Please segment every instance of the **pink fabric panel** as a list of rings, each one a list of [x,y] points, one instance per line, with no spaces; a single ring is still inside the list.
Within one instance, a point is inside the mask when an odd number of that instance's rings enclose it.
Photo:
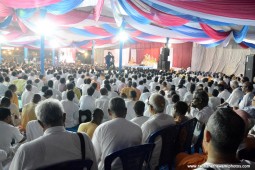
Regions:
[[[192,54],[193,43],[184,43],[180,44],[172,44],[173,52],[173,61],[172,66],[174,67],[183,68],[187,68],[191,66],[191,62]]]
[[[0,17],[5,17],[13,14],[13,10],[12,9],[7,7],[1,3],[0,4]]]
[[[21,8],[34,8],[41,7],[57,3],[61,1],[62,0],[1,0],[1,3],[7,7],[16,8],[14,9]]]
[[[78,10],[74,10],[72,11],[62,15],[57,15],[49,14],[49,12],[46,16],[46,18],[55,22],[57,26],[58,25],[64,25],[75,24],[80,22],[86,19],[89,15],[89,13],[83,12]]]
[[[171,15],[163,13],[155,9],[151,8],[150,13],[150,14],[145,12],[136,6],[131,0],[127,0],[128,3],[139,13],[143,16],[147,18],[160,25],[167,26],[179,26],[188,23],[189,21],[176,16]]]
[[[231,32],[219,32],[215,30],[206,24],[204,24],[200,23],[200,25],[204,32],[209,36],[214,39],[219,40],[225,39]]]
[[[104,3],[104,0],[98,0],[98,2],[94,10],[94,17],[95,21],[98,21],[100,17]]]
[[[92,26],[91,26],[84,27],[85,30],[93,34],[105,36],[111,36],[112,34],[108,32],[101,28]]]
[[[234,18],[247,19],[254,20],[255,18],[254,12],[255,6],[254,0],[213,0],[193,1],[182,1],[162,0],[158,0],[165,3],[171,5],[182,8],[195,11],[214,15],[227,17]]]

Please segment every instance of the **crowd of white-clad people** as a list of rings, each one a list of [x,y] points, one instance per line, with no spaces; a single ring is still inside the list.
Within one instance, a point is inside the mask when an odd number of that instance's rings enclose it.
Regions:
[[[226,75],[222,73],[175,71],[167,71],[135,69],[128,68],[121,71],[115,70],[100,70],[91,66],[76,66],[71,64],[56,68],[50,67],[46,68],[45,75],[41,75],[39,71],[32,66],[24,65],[9,67],[1,65],[0,82],[0,94],[1,98],[0,111],[0,169],[16,170],[21,169],[33,169],[69,160],[81,158],[81,150],[79,137],[75,132],[81,132],[85,140],[86,158],[93,161],[92,169],[104,169],[104,160],[107,155],[118,150],[145,143],[150,135],[154,132],[169,125],[181,124],[193,118],[197,118],[198,122],[194,132],[194,143],[200,133],[201,129],[218,108],[231,108],[235,111],[243,111],[248,121],[249,133],[251,137],[255,134],[254,120],[255,116],[255,106],[254,89],[252,81],[242,75]],[[150,163],[152,168],[156,167],[159,158],[161,144],[157,144],[154,149]],[[91,121],[84,123],[79,123],[79,111],[87,111],[91,113]],[[116,162],[115,169],[121,169]],[[207,163],[210,157],[209,153]]]

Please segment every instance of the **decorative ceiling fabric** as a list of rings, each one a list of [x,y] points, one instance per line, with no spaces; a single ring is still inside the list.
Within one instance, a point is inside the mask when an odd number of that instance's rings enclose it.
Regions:
[[[42,20],[50,21],[51,24],[39,26],[47,28],[54,27],[50,34],[45,36],[45,47],[50,49],[50,40],[55,40],[59,41],[59,47],[71,47],[79,49],[84,49],[91,48],[94,40],[96,48],[105,47],[112,44],[116,45],[119,41],[118,35],[121,30],[125,30],[129,37],[129,43],[138,43],[144,41],[165,43],[168,37],[170,43],[194,42],[209,48],[220,45],[227,46],[232,39],[243,48],[255,48],[255,2],[252,0],[233,1],[225,0],[206,0],[202,1],[186,0],[180,1],[158,0],[42,0],[19,0],[15,1],[7,0],[0,0],[0,37],[4,37],[5,41],[1,42],[2,46],[6,46],[40,48],[40,35],[38,35],[38,29],[45,29],[43,28],[38,28],[38,23]]]

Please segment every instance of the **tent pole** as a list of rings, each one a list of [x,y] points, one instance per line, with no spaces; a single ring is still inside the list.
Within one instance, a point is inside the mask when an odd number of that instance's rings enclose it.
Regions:
[[[120,47],[119,51],[120,49],[119,54],[119,72],[121,72],[122,68],[122,58],[123,54],[122,56],[123,50],[124,41],[120,41]]]
[[[52,48],[52,65],[54,68],[55,64],[55,48]]]
[[[44,52],[45,49],[45,43],[44,45],[45,41],[44,43],[45,38],[44,35],[41,35],[40,48],[40,65],[41,75],[44,75],[45,72],[44,67],[45,51]]]

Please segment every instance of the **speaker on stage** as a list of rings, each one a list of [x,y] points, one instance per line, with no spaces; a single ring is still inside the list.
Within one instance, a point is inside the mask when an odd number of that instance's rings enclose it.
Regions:
[[[255,55],[253,54],[249,55],[246,56],[245,67],[245,71],[244,76],[249,78],[250,83],[251,82],[253,81],[253,77],[255,76]]]
[[[170,50],[169,48],[162,48],[162,51],[160,56],[160,60],[165,61],[169,60],[168,59],[169,54]]]

